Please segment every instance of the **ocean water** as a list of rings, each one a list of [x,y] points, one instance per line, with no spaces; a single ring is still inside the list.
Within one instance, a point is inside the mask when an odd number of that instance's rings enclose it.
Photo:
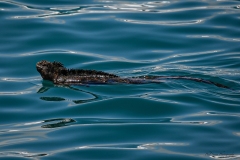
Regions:
[[[158,1],[136,0],[109,0],[43,0],[39,1],[21,0],[0,0],[0,159],[88,159],[133,159],[137,160],[154,159],[174,160],[179,159],[189,160],[218,159],[240,159],[240,0],[178,0]],[[171,79],[162,80],[161,83],[133,84],[120,84],[102,85],[96,84],[60,86],[42,79],[36,68],[36,63],[41,60],[59,61],[69,68],[101,70],[124,77],[134,77],[147,75],[162,76],[185,76],[205,79],[228,86],[229,89],[195,81]]]

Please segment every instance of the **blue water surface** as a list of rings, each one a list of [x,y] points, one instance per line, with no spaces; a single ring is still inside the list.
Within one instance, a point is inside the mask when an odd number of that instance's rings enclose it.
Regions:
[[[115,1],[107,0],[43,0],[39,1],[23,0],[0,0],[0,159],[121,159],[160,159],[169,160],[182,159],[186,160],[209,159],[240,159],[240,0],[183,0],[156,1],[138,0]],[[156,76],[186,76],[208,80],[228,86],[229,89],[190,80],[166,79],[158,83],[98,85],[100,84],[60,86],[42,79],[36,68],[36,63],[41,60],[60,61],[68,68],[100,70],[124,77],[134,77],[147,75]]]

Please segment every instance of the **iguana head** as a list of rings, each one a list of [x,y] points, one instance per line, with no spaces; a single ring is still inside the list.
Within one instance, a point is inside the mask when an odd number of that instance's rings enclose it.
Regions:
[[[59,73],[63,70],[65,70],[64,66],[59,62],[51,62],[44,60],[41,61],[36,64],[37,71],[41,74],[41,77],[45,80],[49,80],[54,82],[54,81],[58,76]]]

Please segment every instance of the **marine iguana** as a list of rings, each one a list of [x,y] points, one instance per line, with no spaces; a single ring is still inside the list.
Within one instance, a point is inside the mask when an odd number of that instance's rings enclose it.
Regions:
[[[146,76],[127,78],[122,78],[114,74],[112,74],[100,71],[93,70],[73,69],[69,69],[65,68],[63,64],[59,62],[53,61],[55,62],[51,62],[44,60],[42,60],[36,64],[37,71],[41,74],[41,76],[44,80],[48,80],[53,82],[55,84],[65,85],[76,84],[106,84],[121,83],[134,84],[155,83],[160,83],[161,78],[162,79],[182,79],[196,81],[214,85],[218,87],[225,88],[230,88],[226,86],[225,85],[208,80],[198,78],[183,76]]]

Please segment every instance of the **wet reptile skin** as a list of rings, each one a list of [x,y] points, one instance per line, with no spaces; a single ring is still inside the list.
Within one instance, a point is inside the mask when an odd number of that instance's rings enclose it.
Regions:
[[[42,60],[36,64],[37,71],[39,72],[44,80],[48,80],[53,82],[55,84],[69,85],[70,84],[92,84],[90,83],[98,84],[102,84],[123,83],[133,84],[154,83],[160,83],[161,78],[162,79],[181,79],[190,80],[198,82],[201,82],[214,85],[218,87],[225,88],[230,88],[226,86],[219,83],[214,82],[207,80],[198,78],[183,76],[147,76],[128,78],[122,78],[116,75],[100,71],[92,70],[72,69],[68,69],[64,67],[62,63],[58,62],[51,62],[44,60]]]

